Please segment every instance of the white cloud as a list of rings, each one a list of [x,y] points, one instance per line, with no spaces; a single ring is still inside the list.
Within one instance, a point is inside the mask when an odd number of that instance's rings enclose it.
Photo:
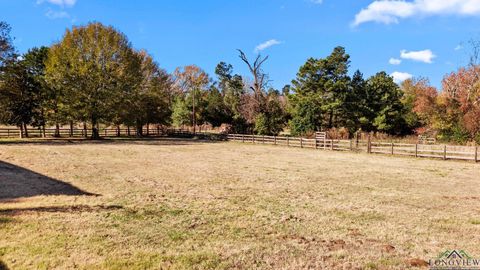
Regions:
[[[400,83],[408,79],[410,79],[414,76],[413,75],[405,72],[400,72],[396,71],[391,74],[391,75],[396,83]]]
[[[78,0],[37,0],[37,4],[41,4],[45,2],[52,3],[50,4],[58,5],[62,7],[71,7],[75,5],[77,1]]]
[[[459,44],[460,45],[458,45],[453,49],[456,51],[462,50],[463,48],[463,46]]]
[[[54,11],[50,9],[46,12],[45,16],[46,15],[49,19],[56,19],[69,18],[70,16],[67,12],[63,11]]]
[[[323,2],[323,0],[311,0],[309,1],[315,4],[322,4]]]
[[[377,22],[387,24],[398,23],[400,19],[416,16],[450,15],[463,15],[465,16],[480,15],[480,0],[415,0],[411,1],[401,0],[376,0],[356,14],[353,26],[357,26],[363,23],[370,22]]]
[[[407,59],[415,61],[427,63],[431,63],[433,62],[432,60],[436,57],[431,50],[427,49],[428,50],[416,51],[410,51],[402,50],[401,53],[400,57],[403,59]]]
[[[262,43],[255,47],[255,52],[259,52],[264,50],[275,45],[277,45],[283,43],[275,39],[272,39],[267,41],[263,43]]]
[[[389,63],[389,64],[393,65],[397,65],[401,64],[402,60],[394,58],[390,58]]]

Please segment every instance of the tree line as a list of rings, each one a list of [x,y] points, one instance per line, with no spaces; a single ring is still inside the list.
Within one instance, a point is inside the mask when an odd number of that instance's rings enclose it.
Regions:
[[[23,55],[18,55],[13,47],[9,24],[0,21],[0,123],[19,126],[28,137],[26,126],[33,126],[45,131],[45,126],[55,126],[59,137],[59,128],[63,125],[82,125],[91,128],[92,138],[99,138],[99,125],[132,127],[140,137],[145,125],[197,126],[207,123],[215,127],[226,126],[230,132],[276,135],[285,130],[297,135],[308,135],[314,132],[332,129],[343,129],[351,135],[358,131],[387,133],[392,135],[425,134],[447,140],[480,142],[480,114],[479,67],[474,56],[470,65],[444,77],[441,91],[431,86],[425,78],[408,80],[399,85],[384,71],[367,78],[358,70],[350,76],[350,57],[343,47],[337,47],[325,58],[310,58],[300,67],[295,79],[280,90],[270,87],[268,75],[263,69],[263,65],[269,58],[259,55],[252,61],[239,49],[239,56],[250,72],[246,77],[235,73],[232,64],[221,62],[216,66],[214,79],[196,65],[180,67],[170,74],[160,67],[146,51],[134,49],[126,36],[115,28],[97,23],[67,29],[61,41],[49,47],[32,48]]]

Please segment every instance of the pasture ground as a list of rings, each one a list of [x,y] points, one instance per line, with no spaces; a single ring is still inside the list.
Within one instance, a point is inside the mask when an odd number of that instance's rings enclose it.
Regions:
[[[35,143],[3,142],[0,146],[0,268],[17,269],[309,269],[416,269],[415,264],[434,257],[448,249],[462,249],[480,258],[480,164],[301,149],[233,143],[218,143],[165,139],[140,141],[122,140],[94,142],[82,141],[39,141]]]

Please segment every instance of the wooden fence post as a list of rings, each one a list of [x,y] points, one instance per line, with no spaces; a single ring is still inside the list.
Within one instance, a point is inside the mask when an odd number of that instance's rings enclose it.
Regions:
[[[303,139],[304,138],[300,137],[300,147],[303,148]]]
[[[317,138],[315,135],[315,149],[318,149]]]
[[[289,147],[290,146],[289,141],[289,137],[287,137],[287,147]]]
[[[351,138],[350,143],[350,151],[353,151],[353,141]]]
[[[274,136],[274,145],[278,144],[277,143],[277,138],[278,137]]]
[[[391,146],[391,154],[394,155],[394,144],[392,141]]]
[[[265,135],[262,135],[262,144],[265,144]]]
[[[255,143],[255,136],[256,135],[252,134],[252,143]]]
[[[245,142],[244,137],[246,135],[242,134],[242,143],[244,143]]]
[[[448,146],[444,145],[444,152],[443,159],[446,160],[447,158],[447,147]]]
[[[330,149],[332,152],[334,149],[334,140],[333,139],[329,142],[331,142]]]
[[[415,144],[415,156],[417,159],[418,155],[418,144]]]
[[[478,159],[478,146],[475,146],[475,162],[476,162],[480,161]]]
[[[326,135],[324,138],[323,147],[325,151],[326,149]]]
[[[369,153],[370,155],[371,151],[371,140],[370,135],[368,135],[367,140],[367,153]]]

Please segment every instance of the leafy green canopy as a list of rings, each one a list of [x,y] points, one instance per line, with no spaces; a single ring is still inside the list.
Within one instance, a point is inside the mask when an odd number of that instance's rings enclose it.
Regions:
[[[409,133],[409,128],[404,119],[405,110],[402,101],[402,92],[393,79],[384,72],[380,72],[365,81],[362,74],[357,70],[351,79],[348,75],[350,58],[343,47],[336,47],[329,56],[323,59],[310,58],[300,69],[296,79],[292,81],[294,93],[289,96],[291,117],[290,124],[293,134],[304,134],[327,129],[345,127],[354,132],[360,129],[366,131],[380,131],[393,134]]]
[[[78,121],[91,121],[93,138],[99,136],[97,128],[99,121],[112,121],[114,114],[113,109],[120,99],[133,93],[141,82],[141,59],[137,57],[126,37],[112,27],[107,27],[99,23],[92,23],[86,26],[78,27],[66,31],[62,41],[52,46],[46,65],[46,80],[53,87],[59,89],[63,94],[64,109],[69,116]]]

